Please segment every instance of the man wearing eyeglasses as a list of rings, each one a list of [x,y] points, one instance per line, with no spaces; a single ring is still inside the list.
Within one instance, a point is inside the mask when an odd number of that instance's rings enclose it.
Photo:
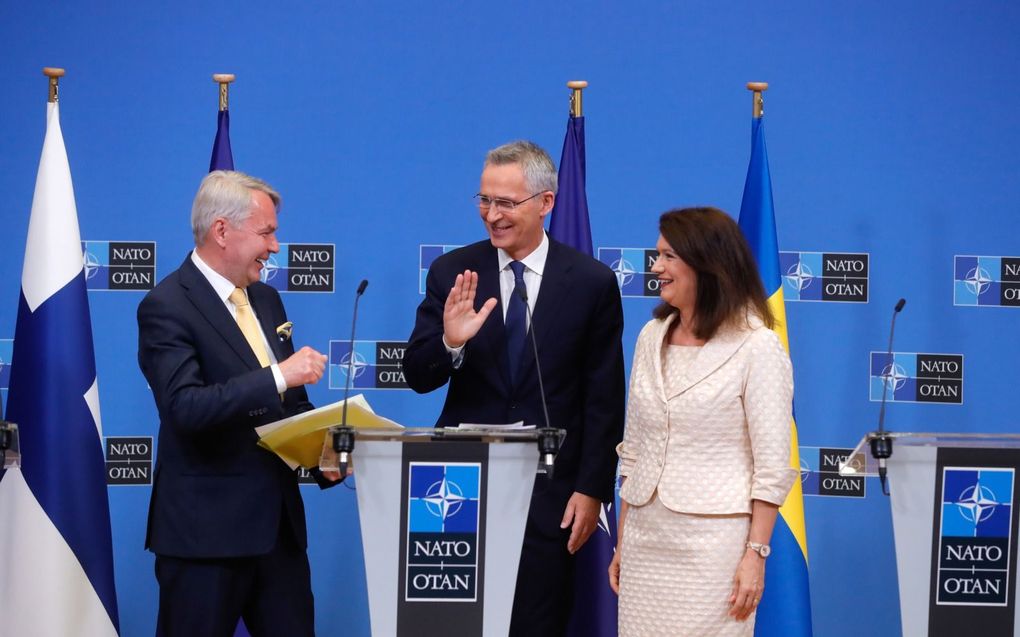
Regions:
[[[436,426],[455,426],[461,423],[514,423],[544,426],[538,376],[528,330],[534,330],[547,397],[550,425],[567,430],[552,479],[538,477],[533,491],[519,569],[510,630],[510,635],[555,636],[564,634],[572,605],[574,556],[596,528],[601,504],[613,499],[616,459],[614,448],[623,436],[625,382],[621,341],[623,322],[621,298],[613,272],[601,263],[547,237],[543,221],[553,207],[557,185],[557,172],[547,153],[532,142],[518,141],[491,150],[486,157],[476,202],[489,239],[449,252],[433,262],[426,279],[426,297],[419,307],[403,363],[407,384],[421,394],[449,384],[448,395]]]

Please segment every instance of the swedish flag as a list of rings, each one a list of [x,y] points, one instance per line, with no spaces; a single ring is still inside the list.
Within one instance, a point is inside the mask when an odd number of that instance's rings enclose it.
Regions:
[[[756,637],[810,637],[812,633],[807,563],[808,557],[801,482],[797,480],[779,511],[771,542],[773,552],[766,568],[765,593],[757,612],[755,633]],[[752,138],[751,153],[739,217],[739,224],[752,249],[764,284],[769,306],[776,319],[775,331],[784,345],[789,350],[771,183],[764,134],[763,118],[757,117],[752,120]],[[796,418],[791,423],[791,466],[800,471]]]

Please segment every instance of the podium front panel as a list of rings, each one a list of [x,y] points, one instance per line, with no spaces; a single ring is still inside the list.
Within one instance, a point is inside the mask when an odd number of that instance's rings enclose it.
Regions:
[[[447,637],[452,634],[503,636],[507,634],[521,546],[538,456],[534,444],[437,441],[430,442],[362,441],[357,444],[355,467],[373,636]]]
[[[893,517],[903,634],[945,637],[967,634],[979,626],[982,636],[1012,636],[1020,622],[1020,610],[1016,605],[1018,512],[1017,499],[1020,453],[1017,449],[992,449],[905,445],[898,448],[889,463]]]

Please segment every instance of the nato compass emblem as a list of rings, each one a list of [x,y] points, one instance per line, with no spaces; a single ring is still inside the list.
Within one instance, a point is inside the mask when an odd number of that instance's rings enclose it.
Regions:
[[[610,267],[615,274],[619,286],[622,290],[626,285],[630,283],[637,271],[631,263],[624,258],[620,258],[611,263]]]
[[[99,272],[102,266],[102,265],[96,256],[90,251],[86,250],[83,254],[83,263],[86,281],[94,278]]]
[[[405,580],[404,601],[431,601],[464,602],[477,600],[481,495],[481,463],[411,461],[408,465]]]
[[[882,370],[880,378],[888,393],[887,397],[894,394],[897,389],[901,388],[909,377],[904,368],[894,362],[894,363],[885,366]]]
[[[937,589],[936,606],[1008,606],[1009,590],[1010,571],[1015,565],[1010,546],[1015,546],[1013,526],[1013,511],[1014,469],[1005,467],[945,466],[943,470],[938,525],[938,561],[933,566]]]
[[[448,517],[455,515],[459,512],[465,499],[460,486],[445,478],[432,484],[423,498],[427,509],[431,514],[441,519],[444,523]]]
[[[340,362],[339,368],[345,379],[350,374],[352,378],[352,382],[359,377],[367,370],[368,364],[364,356],[353,350],[342,356]]]
[[[264,266],[261,272],[261,281],[268,284],[276,278],[279,273],[280,268],[274,254],[270,254],[269,259],[264,264]]]
[[[961,493],[956,503],[958,510],[965,520],[976,525],[987,520],[994,514],[996,507],[1000,505],[991,489],[978,483],[968,487]]]
[[[954,305],[960,306],[1011,307],[1020,306],[1020,257],[1012,256],[978,256],[954,255]]]
[[[802,261],[799,261],[789,268],[784,278],[784,282],[786,282],[790,288],[796,290],[798,299],[804,290],[810,287],[815,276],[808,265]]]

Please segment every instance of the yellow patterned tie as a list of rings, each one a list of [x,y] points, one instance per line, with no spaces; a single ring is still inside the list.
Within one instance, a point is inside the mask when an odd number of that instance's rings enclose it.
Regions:
[[[236,320],[242,332],[262,367],[270,367],[270,360],[258,324],[249,304],[245,291],[236,287],[229,297],[236,309]]]

